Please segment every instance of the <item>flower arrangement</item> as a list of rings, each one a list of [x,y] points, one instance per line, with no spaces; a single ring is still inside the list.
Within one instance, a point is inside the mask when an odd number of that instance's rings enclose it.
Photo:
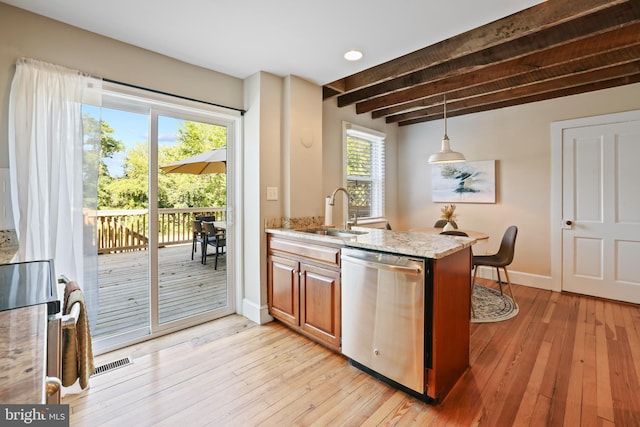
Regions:
[[[447,221],[448,222],[454,221],[457,216],[455,213],[456,205],[454,204],[446,204],[448,205],[444,205],[441,209],[441,218]]]

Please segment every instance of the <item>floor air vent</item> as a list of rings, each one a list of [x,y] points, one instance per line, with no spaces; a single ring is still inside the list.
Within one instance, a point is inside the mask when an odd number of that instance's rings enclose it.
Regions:
[[[97,376],[116,369],[133,363],[133,362],[130,356],[105,364],[96,367],[92,376]]]

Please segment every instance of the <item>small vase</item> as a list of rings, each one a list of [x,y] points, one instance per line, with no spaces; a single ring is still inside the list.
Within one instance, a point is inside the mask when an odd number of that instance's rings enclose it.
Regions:
[[[447,222],[443,228],[443,231],[450,231],[455,229],[451,222]]]

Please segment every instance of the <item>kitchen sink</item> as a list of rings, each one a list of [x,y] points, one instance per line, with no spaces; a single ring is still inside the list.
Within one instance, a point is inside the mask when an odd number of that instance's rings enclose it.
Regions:
[[[306,229],[297,230],[302,232],[335,237],[339,237],[346,238],[355,237],[359,235],[367,234],[367,232],[361,231],[350,230],[330,228],[310,228]]]

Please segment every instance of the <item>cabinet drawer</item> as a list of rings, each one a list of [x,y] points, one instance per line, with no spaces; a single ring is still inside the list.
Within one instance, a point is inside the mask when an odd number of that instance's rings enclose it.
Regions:
[[[269,247],[270,251],[275,251],[287,253],[299,257],[304,257],[310,260],[336,267],[340,267],[340,248],[314,244],[306,241],[290,240],[279,237],[271,236],[269,243]]]

